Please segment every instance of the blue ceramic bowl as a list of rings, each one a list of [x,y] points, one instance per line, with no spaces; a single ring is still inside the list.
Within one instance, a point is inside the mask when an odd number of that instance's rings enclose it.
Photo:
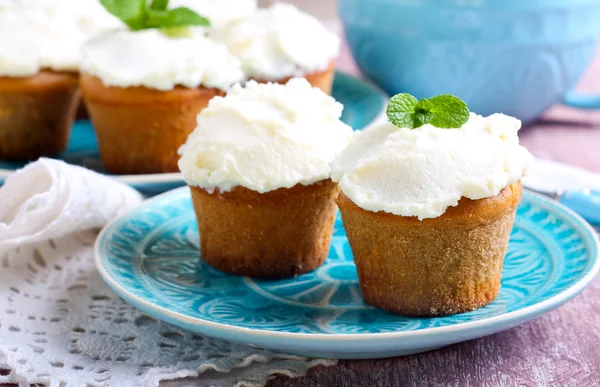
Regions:
[[[391,94],[407,92],[420,98],[446,93],[457,95],[468,103],[470,110],[485,115],[501,112],[529,121],[537,117],[552,104],[565,100],[568,104],[590,108],[600,107],[600,98],[569,92],[593,58],[600,29],[600,0],[339,0],[339,11],[345,27],[346,37],[357,63],[364,75],[372,79]]]

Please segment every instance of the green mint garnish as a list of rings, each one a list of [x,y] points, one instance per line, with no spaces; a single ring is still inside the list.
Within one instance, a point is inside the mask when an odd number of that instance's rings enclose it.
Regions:
[[[164,29],[168,33],[170,29],[193,26],[210,26],[210,22],[204,17],[185,7],[179,7],[172,9],[168,9],[168,0],[152,0],[149,6],[146,0],[100,0],[101,4],[105,7],[107,11],[121,20],[134,31],[152,28]]]
[[[161,28],[174,28],[190,26],[209,26],[209,21],[204,17],[199,15],[193,11],[187,8],[183,7],[180,7],[169,10],[162,23]]]
[[[167,9],[169,0],[153,0],[151,3],[150,8],[154,10],[160,11],[164,11]]]
[[[469,120],[469,111],[467,105],[460,99],[452,95],[439,95],[428,99],[424,98],[420,100],[409,94],[404,93],[398,94],[391,98],[386,111],[388,117],[395,126],[402,128],[414,129],[426,124],[430,124],[438,128],[459,128]]]

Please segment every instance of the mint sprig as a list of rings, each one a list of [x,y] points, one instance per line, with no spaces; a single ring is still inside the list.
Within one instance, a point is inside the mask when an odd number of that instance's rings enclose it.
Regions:
[[[163,10],[163,11],[167,9],[169,0],[153,0],[150,5],[150,7],[151,9],[160,11]]]
[[[167,30],[177,28],[193,26],[210,26],[209,20],[190,9],[185,7],[179,7],[172,9],[168,9],[169,0],[153,0],[150,4],[145,0],[99,0],[107,11],[121,20],[130,28],[135,31],[144,29],[155,28]]]
[[[430,124],[438,128],[459,128],[469,120],[469,111],[465,102],[452,95],[440,95],[427,99],[425,98],[418,100],[410,94],[403,93],[395,95],[391,98],[386,111],[387,116],[394,125],[401,128],[415,129],[426,124]]]

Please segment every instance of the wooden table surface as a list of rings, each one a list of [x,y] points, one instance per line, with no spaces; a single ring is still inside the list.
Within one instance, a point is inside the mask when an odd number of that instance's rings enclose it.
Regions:
[[[584,292],[569,303],[533,321],[516,328],[483,338],[449,346],[435,351],[404,357],[374,360],[340,361],[337,366],[312,368],[306,377],[292,379],[285,377],[277,377],[269,383],[268,387],[343,386],[385,387],[390,386],[438,386],[600,386],[600,276]],[[536,156],[568,163],[600,172],[600,112],[584,111],[558,106],[553,108],[538,122],[522,130],[521,141]],[[600,92],[600,54],[578,86],[581,91]],[[357,72],[345,50],[337,67],[352,74]],[[190,380],[190,385],[199,385]]]

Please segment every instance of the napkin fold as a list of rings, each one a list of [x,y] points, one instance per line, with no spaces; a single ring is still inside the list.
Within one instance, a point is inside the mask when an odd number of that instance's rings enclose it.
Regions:
[[[78,166],[71,165],[59,160],[41,158],[11,175],[0,189],[0,253],[21,245],[61,237],[77,231],[102,227],[116,217],[140,204],[142,200],[141,194],[131,188],[108,177]]]

